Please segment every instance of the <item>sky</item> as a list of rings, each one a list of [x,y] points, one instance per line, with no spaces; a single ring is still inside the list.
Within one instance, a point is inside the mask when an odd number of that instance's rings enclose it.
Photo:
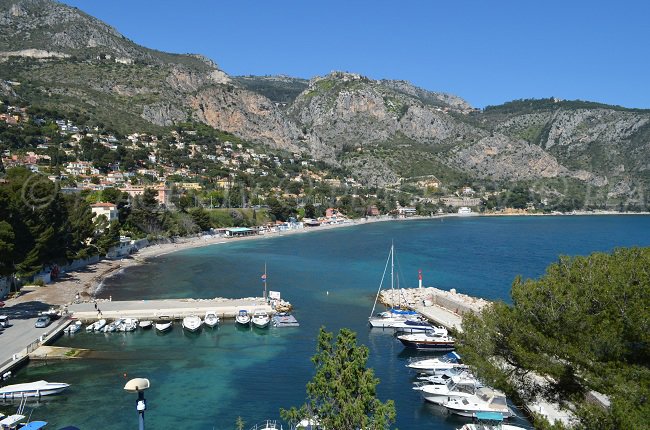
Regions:
[[[334,70],[354,72],[376,79],[403,79],[428,90],[449,93],[462,97],[475,107],[500,104],[513,99],[552,97],[587,100],[638,108],[650,108],[650,23],[650,0],[603,1],[599,0],[406,0],[398,1],[332,0],[328,1],[290,0],[260,1],[246,0],[190,0],[184,1],[158,0],[63,0],[68,3],[110,24],[131,40],[150,48],[179,53],[199,53],[211,58],[229,75],[285,75],[307,78],[324,75]]]

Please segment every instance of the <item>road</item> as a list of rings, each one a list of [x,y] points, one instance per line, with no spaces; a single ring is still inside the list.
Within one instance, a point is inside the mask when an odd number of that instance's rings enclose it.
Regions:
[[[48,306],[44,304],[36,302],[18,304],[13,306],[6,306],[0,309],[0,315],[5,315],[9,317],[10,326],[4,329],[0,334],[0,366],[13,357],[13,355],[22,352],[29,345],[41,336],[49,333],[56,327],[54,323],[45,328],[35,328],[34,325],[38,316],[39,311],[47,310]]]

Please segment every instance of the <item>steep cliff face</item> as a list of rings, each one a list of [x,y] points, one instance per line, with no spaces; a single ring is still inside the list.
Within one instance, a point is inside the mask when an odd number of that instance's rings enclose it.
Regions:
[[[194,114],[195,118],[216,128],[233,133],[248,140],[264,143],[272,147],[293,151],[299,151],[299,132],[296,126],[287,120],[280,110],[267,98],[249,91],[229,86],[214,86],[203,89],[188,99],[188,103]]]

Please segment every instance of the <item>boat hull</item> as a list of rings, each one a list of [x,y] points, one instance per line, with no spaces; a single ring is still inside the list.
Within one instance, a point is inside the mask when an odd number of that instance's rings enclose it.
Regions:
[[[155,325],[155,329],[156,331],[161,333],[165,333],[171,330],[173,326],[173,324],[170,320],[169,322],[160,323],[156,323]]]
[[[69,387],[69,384],[63,383],[49,383],[43,382],[42,386],[34,383],[18,384],[2,387],[0,390],[0,399],[12,399],[28,397],[39,397],[58,394],[65,390]]]
[[[426,350],[442,352],[447,352],[455,350],[455,342],[451,341],[450,342],[442,341],[414,341],[402,339],[399,339],[400,341],[405,347],[420,350]]]

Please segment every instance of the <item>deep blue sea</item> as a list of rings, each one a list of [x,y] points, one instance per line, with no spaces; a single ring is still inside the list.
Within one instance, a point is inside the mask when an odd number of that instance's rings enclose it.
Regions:
[[[135,377],[149,377],[152,387],[146,392],[148,429],[234,429],[237,417],[242,417],[248,427],[267,418],[279,419],[279,408],[303,404],[306,383],[314,373],[310,358],[314,354],[317,331],[322,325],[332,332],[346,326],[358,332],[358,340],[370,349],[369,363],[380,379],[379,398],[396,400],[399,429],[455,429],[466,421],[448,415],[441,409],[425,403],[412,387],[413,375],[404,367],[411,354],[388,332],[368,328],[367,321],[392,241],[396,245],[396,267],[402,287],[416,287],[418,269],[422,269],[425,284],[495,300],[509,301],[509,288],[515,276],[537,277],[561,255],[586,255],[594,251],[609,251],[618,246],[650,246],[650,216],[568,216],[564,217],[472,217],[377,223],[313,233],[222,244],[168,254],[142,266],[134,267],[106,282],[101,295],[118,300],[187,297],[201,298],[261,296],[263,286],[260,278],[266,263],[269,289],[278,291],[293,304],[301,327],[263,330],[241,330],[228,321],[215,330],[204,329],[199,335],[187,335],[178,324],[170,334],[159,335],[152,331],[123,334],[80,334],[60,338],[55,345],[89,348],[95,352],[87,359],[32,364],[19,372],[13,383],[42,379],[73,384],[66,394],[31,404],[33,416],[49,421],[54,429],[70,423],[85,429],[125,429],[137,427],[134,395],[123,392],[125,380]],[[0,411],[12,413],[12,407],[1,406]]]

